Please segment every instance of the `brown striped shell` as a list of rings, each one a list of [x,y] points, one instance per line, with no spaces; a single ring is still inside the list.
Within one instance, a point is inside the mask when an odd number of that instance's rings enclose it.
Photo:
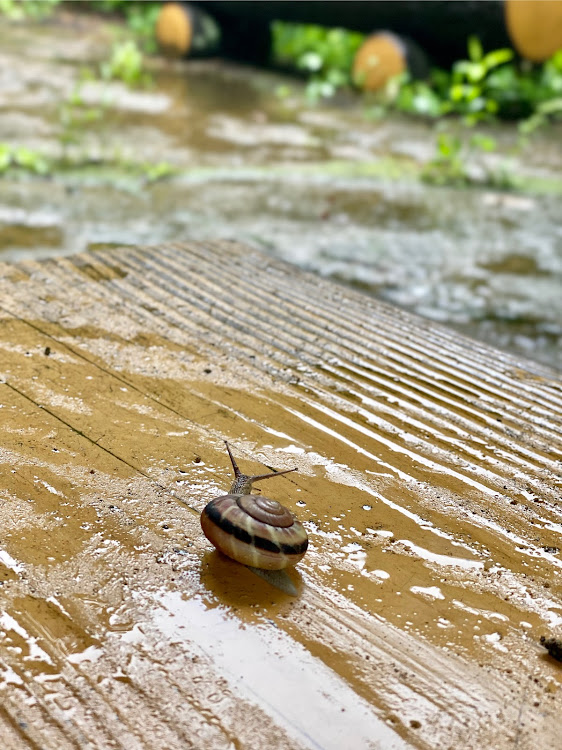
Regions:
[[[235,481],[231,489],[231,493],[212,500],[204,509],[201,516],[201,524],[204,534],[215,547],[228,556],[243,564],[262,569],[278,570],[294,565],[300,561],[306,552],[308,544],[307,533],[302,525],[287,508],[276,501],[260,495],[250,495],[250,489],[253,481],[286,473],[288,471],[252,477],[241,474],[227,444],[227,448],[235,471]]]

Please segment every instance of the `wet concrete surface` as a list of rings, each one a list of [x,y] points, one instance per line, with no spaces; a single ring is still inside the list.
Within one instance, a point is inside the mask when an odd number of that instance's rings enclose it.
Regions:
[[[129,248],[1,268],[0,408],[4,433],[0,457],[0,568],[4,609],[0,622],[2,729],[18,732],[12,747],[40,746],[59,750],[90,742],[92,747],[335,748],[407,748],[493,747],[502,750],[555,746],[561,695],[561,668],[540,645],[540,635],[560,637],[562,626],[560,536],[561,387],[552,370],[493,350],[235,244],[166,245],[153,252]],[[250,473],[299,467],[266,491],[296,513],[309,531],[310,551],[290,575],[298,594],[290,597],[211,549],[199,527],[199,513],[209,500],[227,490],[232,477],[222,438],[230,440],[242,467]]]
[[[0,260],[76,253],[94,246],[151,243],[184,238],[237,238],[327,277],[339,280],[499,346],[562,368],[562,232],[560,220],[561,168],[560,125],[540,135],[527,150],[514,157],[515,127],[503,126],[491,131],[500,145],[498,152],[469,162],[471,171],[498,171],[506,158],[527,182],[527,193],[510,193],[498,189],[430,187],[419,180],[420,169],[434,154],[435,128],[430,124],[400,117],[371,121],[365,115],[366,106],[350,95],[335,103],[306,106],[300,83],[216,60],[168,63],[155,57],[150,63],[153,85],[133,90],[120,83],[84,78],[83,69],[97,70],[121,32],[94,16],[62,12],[43,24],[0,22],[0,143],[36,149],[60,165],[51,177],[5,174],[0,183]],[[155,183],[148,178],[149,167],[164,162],[177,171],[173,177]],[[98,112],[94,121],[79,121],[85,111]],[[290,85],[290,95],[277,96],[278,87]],[[74,91],[81,104],[67,107]]]

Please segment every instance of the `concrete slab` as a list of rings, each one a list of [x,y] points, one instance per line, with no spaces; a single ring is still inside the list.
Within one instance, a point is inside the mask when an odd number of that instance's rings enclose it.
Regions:
[[[562,636],[561,542],[562,383],[554,371],[493,349],[230,241],[133,248],[0,267],[0,572],[2,607],[0,619],[0,734],[9,748],[391,748],[556,747],[562,670],[539,644],[540,635]],[[230,473],[225,437],[248,474],[297,465],[300,471],[261,488],[296,512],[309,531],[311,549],[290,576],[299,595],[289,596],[213,550],[200,531],[198,514],[207,502],[229,489]]]

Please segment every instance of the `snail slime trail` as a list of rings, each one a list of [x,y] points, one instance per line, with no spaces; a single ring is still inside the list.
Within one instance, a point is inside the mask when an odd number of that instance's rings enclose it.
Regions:
[[[245,565],[259,570],[278,571],[295,565],[303,558],[308,546],[307,532],[290,510],[275,500],[259,495],[250,495],[252,484],[257,481],[283,475],[298,470],[292,469],[255,476],[242,475],[226,440],[225,442],[234,472],[234,480],[229,494],[213,499],[204,509],[201,515],[201,526],[206,537],[216,548],[229,557]]]

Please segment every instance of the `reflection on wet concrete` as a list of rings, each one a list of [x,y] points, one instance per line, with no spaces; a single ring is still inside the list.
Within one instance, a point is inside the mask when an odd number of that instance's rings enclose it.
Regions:
[[[402,749],[409,747],[373,710],[372,706],[363,700],[319,660],[277,628],[265,622],[257,629],[248,630],[228,609],[221,607],[206,607],[200,599],[183,597],[179,592],[165,592],[156,599],[163,605],[152,613],[153,622],[168,641],[196,643],[240,697],[266,705],[270,715],[305,747],[321,750],[340,750],[345,747]]]

